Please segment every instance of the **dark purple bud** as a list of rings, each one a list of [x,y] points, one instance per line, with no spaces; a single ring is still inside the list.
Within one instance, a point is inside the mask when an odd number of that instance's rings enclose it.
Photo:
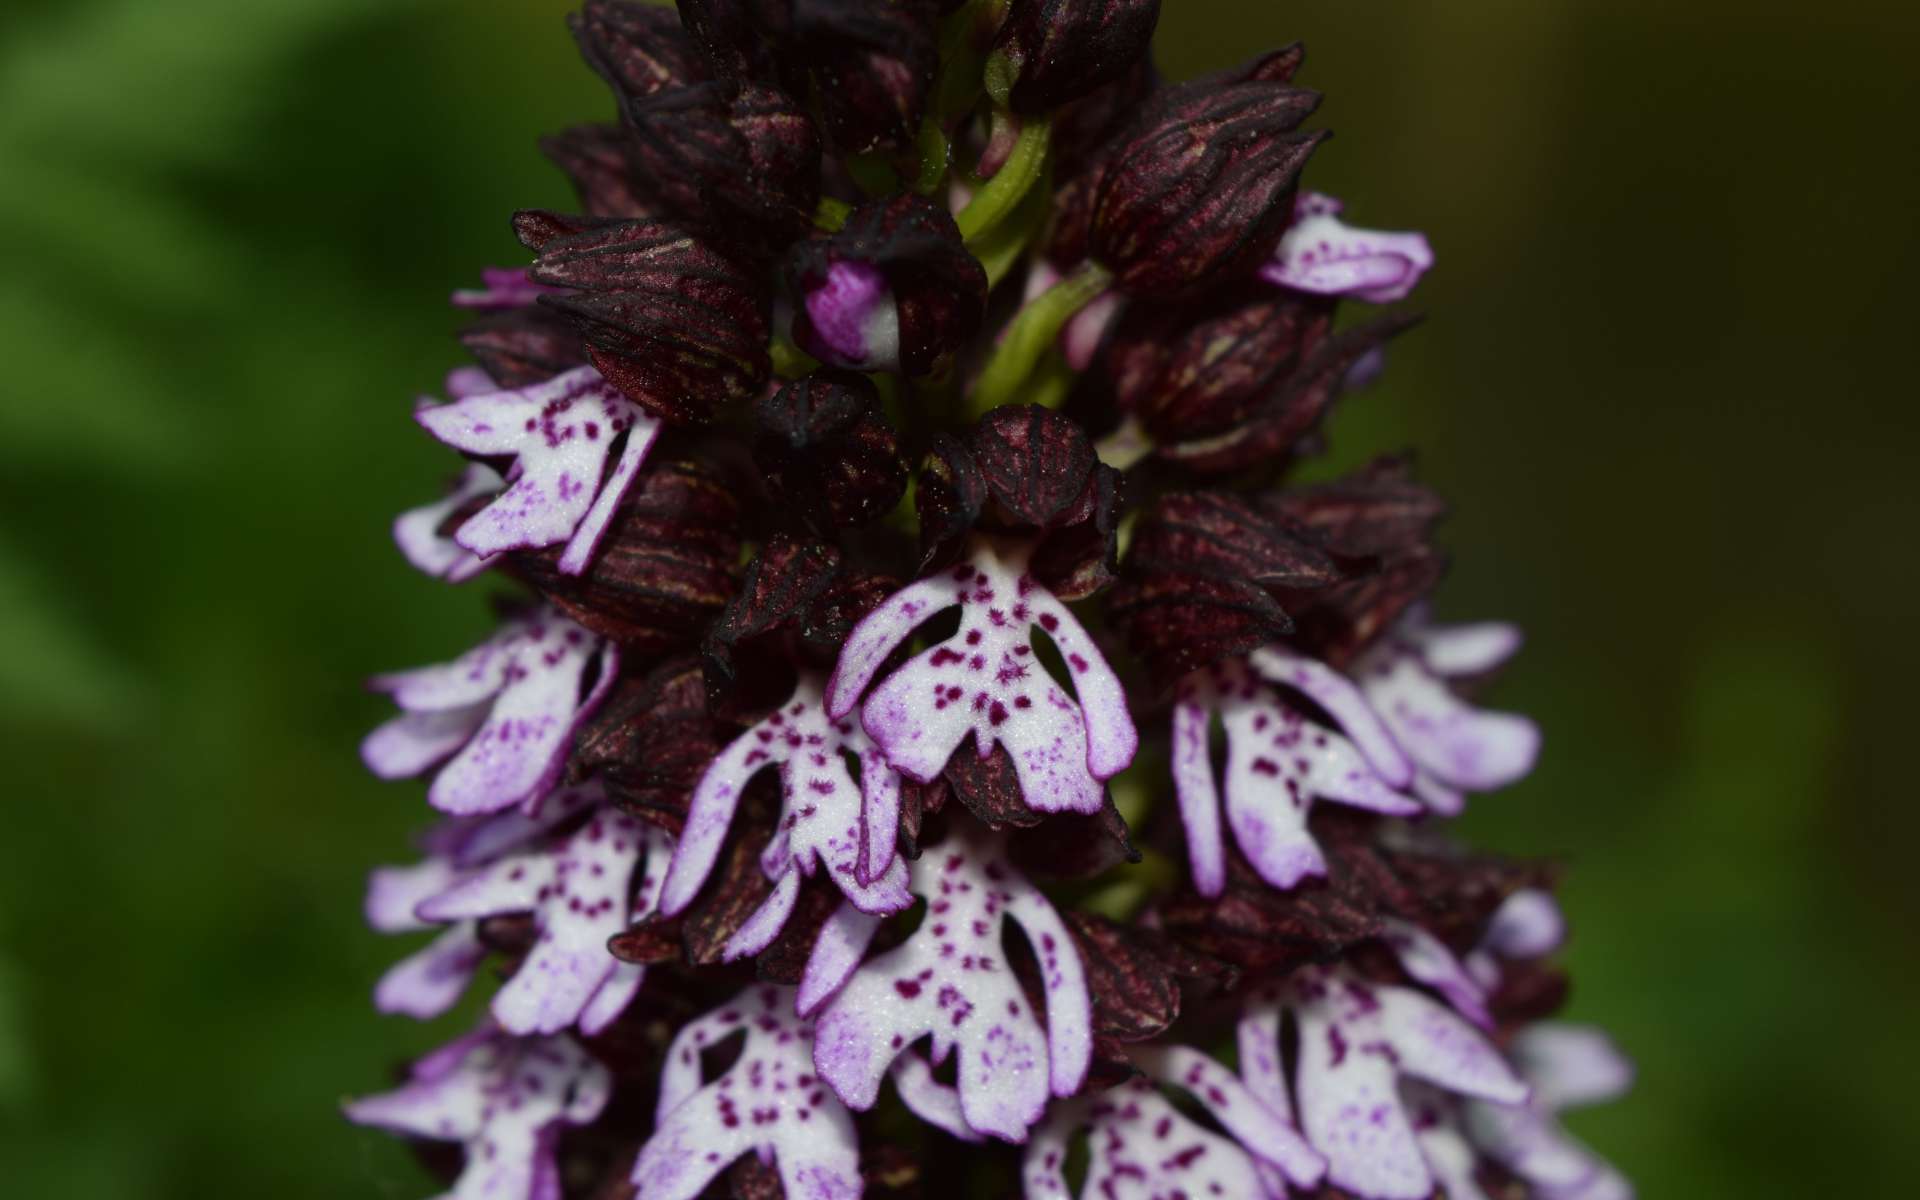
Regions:
[[[1008,525],[1045,529],[1084,519],[1089,515],[1089,483],[1098,460],[1088,438],[1078,423],[1056,411],[1037,405],[1000,407],[984,415],[972,431],[970,447],[998,508],[997,516]]]
[[[1413,922],[1462,955],[1479,941],[1495,911],[1518,889],[1551,887],[1555,873],[1551,863],[1464,852],[1440,837],[1391,840],[1382,837],[1379,818],[1353,810],[1324,805],[1325,811],[1316,810],[1311,823],[1313,836],[1328,858],[1330,887],[1362,894],[1378,913]]]
[[[1174,897],[1160,910],[1163,928],[1187,947],[1230,963],[1249,975],[1283,971],[1308,963],[1330,961],[1382,934],[1384,928],[1376,900],[1364,883],[1330,866],[1327,884],[1280,891],[1265,883],[1235,848],[1229,848],[1226,884],[1218,899],[1209,899],[1187,889]]]
[[[761,400],[755,409],[760,432],[752,454],[775,498],[818,529],[849,528],[866,525],[888,513],[904,494],[909,474],[895,434],[882,415],[877,391],[866,377],[848,372],[818,371]]]
[[[930,0],[791,0],[794,53],[811,68],[830,139],[842,153],[897,152],[910,147],[917,137],[938,62],[936,39],[937,8]]]
[[[1098,812],[1090,814],[1068,812],[1048,814],[1045,820],[1033,828],[1020,831],[1009,840],[1009,858],[1029,878],[1064,882],[1089,879],[1121,864],[1141,862],[1142,855],[1132,842],[1130,830],[1108,794]]]
[[[947,366],[956,350],[977,332],[984,316],[988,288],[985,270],[966,248],[954,220],[945,209],[923,197],[908,193],[860,205],[837,233],[795,245],[788,255],[787,277],[796,302],[793,335],[802,349],[830,364],[864,370],[896,370],[912,376],[928,375]]]
[[[1222,658],[1242,654],[1291,632],[1292,623],[1274,594],[1307,594],[1341,580],[1343,572],[1312,538],[1238,496],[1212,493],[1177,493],[1163,497],[1139,520],[1121,583],[1109,600],[1108,612],[1135,652],[1148,662],[1158,680],[1165,684]]]
[[[685,230],[659,222],[564,218],[538,211],[516,214],[515,224],[522,241],[540,254],[530,276],[539,283],[575,289],[570,294],[542,297],[541,302],[566,315],[582,333],[593,365],[624,394],[654,415],[673,422],[704,422],[720,404],[753,396],[771,371],[767,353],[769,296],[761,279]]]
[[[980,757],[973,742],[967,740],[952,754],[943,774],[952,794],[974,817],[993,830],[1038,826],[1047,816],[1027,805],[1012,757],[1003,745],[996,744],[994,750],[985,758]]]
[[[790,648],[774,635],[799,631],[811,607],[827,590],[841,570],[841,552],[830,546],[775,534],[748,566],[738,590],[708,632],[702,645],[710,703],[732,712],[770,706],[784,699],[793,686]],[[768,640],[781,642],[764,653],[755,652]]]
[[[646,194],[685,223],[713,231],[717,236],[767,249],[784,245],[809,231],[820,190],[820,138],[814,123],[792,98],[776,88],[752,83],[715,82],[674,89],[628,104],[625,115],[630,138],[629,157],[634,176],[645,182]]]
[[[732,77],[770,79],[782,71],[774,56],[774,47],[791,37],[793,0],[678,0],[679,14],[687,32],[700,47],[715,70]]]
[[[935,434],[918,477],[915,496],[915,508],[919,523],[923,570],[956,546],[978,519],[988,499],[987,482],[971,452],[960,442],[946,434]]]
[[[587,0],[580,11],[569,15],[567,19],[584,60],[614,91],[621,104],[709,78],[708,65],[694,39],[682,28],[678,15],[669,9],[635,0]]]
[[[1135,64],[1145,58],[1159,14],[1160,0],[1012,0],[994,43],[995,54],[1004,62],[988,64],[990,82],[997,72],[1006,71],[1012,80],[1006,99],[1015,113],[1036,114],[1052,110],[1126,74]]]
[[[587,362],[587,348],[571,324],[550,309],[538,306],[488,315],[465,327],[459,335],[462,343],[494,382],[503,388],[520,388],[539,383]]]
[[[1106,402],[1135,417],[1154,440],[1162,445],[1205,441],[1230,432],[1255,416],[1330,333],[1334,304],[1325,298],[1292,293],[1256,282],[1227,289],[1199,307],[1135,301],[1126,305],[1103,339],[1076,401]]]
[[[576,192],[583,212],[591,216],[633,219],[656,215],[657,204],[648,202],[635,184],[627,155],[628,141],[626,131],[617,125],[576,125],[558,134],[544,137],[538,142],[543,153],[566,175]]]
[[[615,516],[588,572],[578,575],[561,573],[558,564],[561,548],[513,553],[510,569],[581,625],[616,641],[632,654],[656,654],[690,646],[731,597],[740,549],[740,511],[734,488],[715,470],[694,462],[650,463]]]
[[[692,790],[725,741],[708,712],[703,674],[698,661],[689,654],[662,661],[643,676],[622,678],[578,733],[566,770],[572,782],[599,777],[612,800],[634,815],[677,834],[683,824]]]
[[[1210,437],[1185,439],[1158,447],[1159,455],[1193,470],[1205,472],[1230,472],[1261,464],[1287,454],[1317,428],[1343,390],[1352,367],[1393,337],[1419,323],[1416,315],[1388,315],[1320,339],[1276,384],[1271,392],[1234,426]],[[1163,424],[1177,429],[1171,419]]]
[[[1325,132],[1294,132],[1318,104],[1319,94],[1263,78],[1264,59],[1242,70],[1174,86],[1158,94],[1141,117],[1106,148],[1088,220],[1087,249],[1091,257],[1115,273],[1116,286],[1131,294],[1164,297],[1195,292],[1248,276],[1271,257],[1291,218],[1298,173]]]
[[[1445,556],[1432,545],[1433,530],[1446,511],[1439,495],[1412,480],[1410,462],[1403,458],[1384,458],[1340,480],[1283,491],[1266,499],[1262,507],[1312,539],[1340,565],[1340,579],[1309,594],[1281,594],[1298,621],[1298,643],[1337,665],[1348,661],[1394,625],[1406,610],[1430,593],[1445,571]]]
[[[1096,464],[1088,482],[1087,498],[1075,505],[1075,511],[1085,511],[1087,516],[1048,532],[1034,551],[1030,565],[1034,577],[1059,599],[1069,601],[1087,598],[1113,582],[1117,575],[1117,540],[1121,474],[1105,464]]]

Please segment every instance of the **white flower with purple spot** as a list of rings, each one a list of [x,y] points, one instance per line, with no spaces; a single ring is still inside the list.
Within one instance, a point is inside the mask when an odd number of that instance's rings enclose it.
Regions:
[[[361,744],[362,759],[375,775],[388,780],[416,776],[444,762],[429,788],[429,803],[442,811],[458,815],[494,812],[518,804],[537,805],[558,779],[573,730],[598,704],[617,670],[616,649],[550,609],[543,608],[506,622],[488,641],[447,664],[374,677],[369,686],[392,697],[402,714],[374,730]],[[598,669],[591,689],[582,694],[590,669]]]
[[[1086,1129],[1089,1159],[1079,1200],[1154,1200],[1175,1196],[1196,1200],[1286,1200],[1288,1181],[1305,1189],[1321,1182],[1327,1165],[1292,1126],[1252,1094],[1230,1070],[1196,1050],[1181,1046],[1135,1048],[1129,1056],[1143,1074],[1116,1087],[1057,1103],[1027,1145],[1023,1170],[1025,1200],[1071,1200],[1066,1170],[1073,1133]],[[1183,1090],[1215,1120],[1227,1137],[1201,1126],[1170,1102],[1155,1083]]]
[[[888,656],[930,617],[957,604],[961,610],[959,628],[950,638],[920,653],[880,683],[860,707],[862,725],[897,771],[925,783],[937,777],[970,732],[983,759],[999,744],[1010,753],[1026,803],[1036,811],[1094,813],[1103,806],[1103,782],[1129,764],[1139,743],[1120,681],[1071,611],[1029,575],[1024,550],[979,538],[966,562],[898,591],[857,625],[842,649],[826,695],[828,714],[837,720],[851,712]],[[1050,638],[1066,663],[1079,700],[1069,697],[1038,660],[1032,642],[1036,629]]]
[[[1084,1082],[1091,1056],[1091,1009],[1083,968],[1069,933],[1047,898],[1007,862],[1000,840],[982,831],[969,831],[924,851],[910,873],[912,890],[929,901],[923,922],[905,943],[868,962],[859,962],[880,920],[843,905],[819,935],[796,1001],[808,1013],[825,1002],[818,1021],[814,1063],[848,1106],[861,1111],[872,1107],[889,1066],[923,1037],[930,1037],[929,1058],[937,1066],[956,1052],[960,1109],[967,1128],[1017,1143],[1040,1117],[1049,1096],[1072,1096]],[[1037,961],[1047,1006],[1044,1028],[1006,960],[1001,937],[1008,918],[1020,924]]]
[[[1528,1104],[1506,1105],[1447,1096],[1427,1087],[1413,1093],[1421,1146],[1450,1200],[1490,1200],[1476,1179],[1476,1163],[1487,1158],[1530,1186],[1530,1194],[1544,1200],[1631,1200],[1633,1189],[1622,1175],[1567,1132],[1556,1115],[1563,1109],[1614,1099],[1631,1085],[1632,1067],[1605,1035],[1589,1027],[1543,1022],[1517,1033],[1508,1049],[1517,1069],[1534,1090]]]
[[[709,766],[691,798],[686,824],[673,857],[662,899],[662,912],[673,917],[689,906],[711,873],[744,790],[754,775],[770,767],[781,771],[783,810],[761,858],[762,871],[776,886],[767,900],[729,940],[722,953],[729,960],[759,953],[773,941],[793,912],[802,879],[824,868],[849,901],[862,912],[882,915],[902,911],[911,904],[905,862],[895,853],[900,811],[900,780],[878,748],[850,716],[829,718],[824,709],[822,680],[804,674],[786,704],[730,744]],[[849,754],[860,762],[860,779],[857,785],[846,762]]]
[[[471,455],[515,457],[506,492],[455,530],[455,541],[484,558],[509,550],[530,549],[565,543],[558,565],[563,573],[582,574],[659,432],[660,424],[589,367],[580,367],[526,388],[485,392],[417,410],[414,418],[441,442]],[[626,442],[617,463],[608,472],[606,459],[623,434]]]
[[[1211,753],[1210,728],[1216,713],[1226,735],[1225,814],[1238,845],[1260,876],[1275,888],[1290,889],[1306,877],[1326,874],[1325,858],[1306,827],[1311,805],[1317,797],[1398,817],[1418,814],[1423,806],[1392,787],[1354,743],[1291,705],[1245,662],[1229,660],[1190,674],[1178,687],[1172,718],[1172,768],[1188,843],[1194,885],[1203,896],[1219,896],[1224,888],[1226,858],[1220,823],[1220,802]],[[1305,661],[1263,652],[1250,660],[1291,685],[1308,676],[1321,695],[1345,682],[1331,672],[1302,672]],[[1388,743],[1382,733],[1370,740],[1388,770],[1407,770],[1405,762],[1383,752]],[[1356,697],[1338,707],[1347,713],[1364,710]]]
[[[429,856],[414,865],[377,868],[370,873],[364,909],[369,925],[378,932],[403,935],[436,927],[418,916],[419,905],[449,888],[464,871],[485,864],[540,837],[569,818],[602,802],[603,793],[596,783],[554,792],[545,798],[533,816],[515,810],[445,820],[423,839]],[[444,1014],[464,992],[487,951],[477,935],[477,921],[461,921],[445,927],[432,942],[388,969],[375,988],[376,1010],[428,1019]]]
[[[1328,1160],[1330,1183],[1370,1200],[1423,1200],[1433,1189],[1435,1179],[1417,1140],[1413,1120],[1398,1086],[1403,1078],[1428,1082],[1449,1092],[1509,1105],[1526,1101],[1529,1089],[1483,1035],[1444,1005],[1410,988],[1373,985],[1340,968],[1302,967],[1278,987],[1257,993],[1247,1004],[1238,1030],[1242,1076],[1255,1097],[1289,1120],[1293,1111],[1278,1049],[1283,1011],[1291,1012],[1297,1022],[1299,1051],[1292,1092],[1299,1105],[1299,1122],[1310,1144]]]
[[[595,810],[578,829],[556,842],[513,853],[466,872],[416,907],[417,916],[428,921],[472,922],[487,917],[530,912],[537,931],[535,943],[507,983],[495,995],[490,1009],[501,1027],[514,1034],[552,1034],[576,1024],[588,1035],[599,1033],[624,1011],[644,981],[644,967],[616,960],[607,950],[608,939],[650,915],[655,907],[672,841],[665,833],[608,805]]]
[[[1259,272],[1264,279],[1279,286],[1317,294],[1345,297],[1372,303],[1392,303],[1406,298],[1435,260],[1426,236],[1416,232],[1390,232],[1354,228],[1339,220],[1343,205],[1331,196],[1303,191],[1296,201],[1293,222],[1280,241],[1274,257]]]
[[[560,1126],[587,1124],[600,1114],[611,1088],[610,1074],[568,1037],[513,1038],[484,1027],[416,1062],[409,1081],[398,1089],[347,1103],[345,1113],[350,1120],[409,1136],[464,1144],[465,1165],[453,1188],[441,1200],[558,1200],[561,1194],[555,1148]]]
[[[812,1062],[813,1021],[794,1015],[792,989],[759,985],[740,994],[733,1001],[682,1026],[670,1046],[661,1072],[655,1131],[641,1149],[631,1176],[640,1196],[650,1200],[691,1200],[737,1158],[751,1151],[778,1171],[787,1200],[854,1200],[862,1192],[857,1135],[851,1115],[817,1075]],[[737,1036],[744,1039],[736,1062],[716,1080],[703,1082],[702,1053]]]
[[[401,513],[395,520],[392,529],[394,540],[406,560],[422,573],[454,583],[464,582],[486,570],[488,560],[463,546],[452,537],[441,533],[441,527],[454,512],[473,500],[496,493],[504,486],[504,481],[494,469],[482,463],[472,463],[467,466],[444,499]]]
[[[1536,723],[1520,715],[1476,709],[1465,702],[1449,686],[1450,679],[1481,675],[1499,666],[1518,649],[1522,638],[1515,627],[1497,622],[1444,627],[1429,624],[1424,614],[1415,612],[1353,664],[1352,674],[1375,711],[1416,766],[1413,790],[1437,814],[1455,816],[1464,808],[1464,793],[1495,790],[1515,782],[1530,772],[1539,751],[1540,737]]]

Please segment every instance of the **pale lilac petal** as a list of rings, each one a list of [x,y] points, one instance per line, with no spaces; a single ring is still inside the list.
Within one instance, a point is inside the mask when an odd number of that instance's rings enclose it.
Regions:
[[[1250,1093],[1282,1120],[1292,1122],[1293,1114],[1280,1052],[1282,1006],[1279,998],[1268,995],[1257,995],[1248,1002],[1236,1027],[1236,1039],[1241,1078]]]
[[[1388,1034],[1397,1052],[1401,1072],[1430,1082],[1452,1092],[1506,1104],[1518,1104],[1528,1099],[1530,1089],[1486,1038],[1450,1010],[1420,994],[1402,988],[1380,988],[1379,993],[1379,1024]]]
[[[1138,733],[1129,713],[1126,692],[1118,676],[1070,609],[1037,587],[1029,598],[1034,616],[1067,663],[1086,726],[1087,768],[1095,777],[1104,780],[1122,771],[1132,760],[1138,748]]]
[[[1249,1152],[1280,1168],[1289,1180],[1302,1187],[1312,1187],[1324,1177],[1327,1163],[1280,1114],[1259,1100],[1232,1071],[1199,1051],[1180,1045],[1135,1047],[1129,1057],[1151,1078],[1187,1091]]]
[[[1063,1169],[1073,1127],[1086,1126],[1088,1158],[1081,1200],[1143,1200],[1148,1197],[1231,1198],[1235,1200],[1284,1200],[1285,1192],[1272,1190],[1262,1178],[1257,1160],[1243,1146],[1196,1123],[1145,1080],[1134,1078],[1114,1088],[1062,1104],[1028,1147],[1022,1171],[1027,1200],[1052,1200],[1069,1195]]]
[[[917,1054],[909,1053],[898,1058],[892,1067],[891,1076],[903,1104],[923,1121],[962,1141],[976,1143],[985,1140],[966,1124],[962,1113],[957,1089],[937,1081],[929,1063]]]
[[[1590,1026],[1556,1022],[1543,1022],[1528,1027],[1514,1037],[1509,1049],[1522,1076],[1534,1087],[1536,1103],[1551,1112],[1608,1101],[1626,1093],[1634,1079],[1634,1066],[1603,1031]]]
[[[1517,653],[1523,642],[1522,633],[1517,626],[1500,621],[1448,626],[1421,625],[1404,628],[1401,632],[1417,649],[1431,671],[1442,676],[1456,677],[1478,675],[1496,669]]]
[[[395,934],[419,931],[429,926],[416,915],[417,905],[449,887],[457,872],[450,861],[436,856],[414,865],[377,868],[370,872],[363,910],[369,926],[377,932]]]
[[[1307,201],[1296,208],[1295,219],[1279,243],[1274,257],[1260,270],[1261,277],[1276,285],[1317,294],[1343,296],[1373,303],[1391,303],[1405,298],[1435,261],[1430,245],[1421,233],[1366,230],[1348,226],[1337,217],[1337,207]]]
[[[811,1023],[792,1015],[792,990],[767,986],[748,989],[721,1011],[732,1020],[699,1020],[683,1028],[667,1054],[673,1069],[671,1089],[664,1074],[655,1131],[642,1148],[631,1177],[646,1200],[690,1200],[737,1158],[753,1150],[774,1164],[790,1200],[853,1200],[861,1193],[857,1138],[850,1115],[813,1074]],[[737,1032],[745,1039],[738,1059],[720,1079],[701,1085],[699,1051]]]
[[[1023,1158],[1022,1181],[1024,1200],[1072,1200],[1066,1169],[1072,1135],[1084,1121],[1088,1100],[1075,1099],[1054,1105],[1048,1112],[1045,1119],[1030,1132]]]
[[[481,289],[461,289],[453,292],[449,302],[454,306],[469,309],[495,311],[524,307],[536,303],[540,295],[553,293],[561,290],[532,281],[527,268],[508,268],[486,267],[481,269],[482,285]]]
[[[1448,947],[1419,926],[1395,917],[1384,920],[1384,939],[1410,978],[1435,990],[1458,1012],[1480,1028],[1491,1031],[1495,1025],[1488,1010],[1486,991]]]
[[[1544,956],[1558,949],[1565,939],[1566,923],[1558,904],[1550,893],[1540,889],[1522,889],[1509,896],[1496,911],[1482,940],[1482,948],[1507,959],[1530,959]]]
[[[810,1015],[837,992],[858,966],[879,926],[881,918],[860,911],[849,902],[844,902],[828,919],[817,936],[810,954],[796,998],[797,1012],[801,1015]]]
[[[529,623],[522,619],[505,623],[491,638],[449,663],[375,676],[367,682],[372,690],[388,695],[400,709],[411,712],[438,712],[481,704],[495,696],[503,685],[514,658],[513,649],[530,634]]]
[[[607,476],[594,502],[576,528],[557,564],[561,573],[578,575],[585,571],[598,545],[644,462],[661,429],[659,421],[637,414],[620,458],[611,474]]]
[[[580,696],[582,679],[591,660],[605,649],[599,641],[572,623],[556,620],[530,645],[519,647],[518,665],[525,673],[506,679],[482,727],[434,780],[428,791],[429,803],[442,811],[459,814],[495,811],[534,798],[553,784],[565,755],[574,726],[594,705]]]
[[[1117,678],[1070,612],[1027,574],[1023,551],[978,540],[968,560],[944,574],[941,588],[919,594],[910,606],[893,611],[891,600],[854,630],[829,691],[832,711],[866,685],[880,659],[948,596],[962,607],[959,627],[953,636],[920,654],[876,687],[861,711],[861,724],[899,772],[924,782],[936,777],[970,732],[982,756],[1001,744],[1012,758],[1026,802],[1037,811],[1097,813],[1104,802],[1103,780],[1127,765],[1138,739]],[[1056,642],[1085,704],[1076,702],[1055,683],[1033,654],[1032,639],[1037,629]],[[884,614],[871,638],[862,632]]]
[[[1077,954],[1044,897],[1011,868],[997,839],[972,830],[923,853],[912,870],[912,890],[930,901],[923,923],[903,945],[859,967],[820,1014],[814,1056],[821,1075],[851,1108],[871,1108],[890,1064],[909,1046],[930,1035],[929,1057],[936,1063],[958,1050],[960,1104],[967,1125],[981,1133],[1019,1142],[1043,1112],[1051,1080],[1058,1095],[1077,1087],[1085,1075],[1090,1043],[1087,996]],[[1055,1052],[1001,953],[1002,927],[1010,916],[1026,928],[1047,988],[1049,1020],[1061,1044]]]
[[[1371,985],[1337,969],[1307,967],[1288,978],[1282,997],[1297,1021],[1299,1053],[1295,1089],[1302,1127],[1311,1145],[1327,1158],[1332,1183],[1373,1200],[1424,1200],[1434,1182],[1397,1085],[1403,1075],[1425,1080],[1448,1090],[1511,1104],[1527,1098],[1527,1088],[1480,1033],[1445,1007],[1411,989]]]
[[[1430,639],[1445,633],[1410,624],[1398,634],[1381,642],[1362,656],[1353,669],[1369,701],[1401,747],[1425,771],[1446,787],[1476,791],[1492,790],[1513,783],[1531,770],[1539,749],[1539,730],[1532,721],[1519,715],[1475,709],[1455,695],[1412,639]]]
[[[620,961],[578,1016],[578,1025],[581,1032],[590,1037],[598,1035],[611,1025],[626,1009],[637,995],[644,982],[646,969],[644,965]]]
[[[802,876],[799,871],[789,870],[779,877],[772,891],[761,905],[735,932],[723,947],[722,961],[732,961],[759,954],[776,939],[790,917],[797,901]]]
[[[1587,1148],[1567,1133],[1547,1111],[1530,1105],[1507,1106],[1478,1102],[1463,1105],[1465,1125],[1472,1140],[1481,1152],[1547,1195],[1585,1187],[1601,1173],[1605,1165]]]
[[[465,1166],[450,1195],[461,1200],[539,1200],[557,1179],[553,1155],[559,1125],[587,1123],[599,1114],[611,1086],[607,1071],[567,1038],[520,1039],[491,1035],[481,1039],[466,1038],[434,1057],[442,1061],[395,1091],[351,1102],[345,1108],[348,1119],[412,1136],[464,1143]]]
[[[886,875],[898,860],[898,831],[901,801],[901,784],[899,775],[889,766],[884,755],[877,747],[860,754],[861,769],[862,815],[859,852],[855,868],[855,879],[862,887],[872,884]]]
[[[486,719],[489,706],[482,704],[436,712],[403,713],[379,726],[364,739],[360,748],[362,761],[377,778],[396,780],[416,776],[450,757],[469,741]]]
[[[518,470],[506,492],[460,527],[455,540],[474,553],[487,557],[507,550],[533,549],[570,541],[602,493],[627,488],[659,425],[590,367],[580,367],[526,388],[485,393],[417,411],[414,418],[441,442],[473,455],[515,455]],[[603,483],[607,455],[617,436],[630,429],[641,446]],[[590,534],[569,570],[582,570],[596,532]],[[606,501],[608,514],[619,498]]]
[[[1431,812],[1442,817],[1454,817],[1464,812],[1466,800],[1465,793],[1459,789],[1445,784],[1424,769],[1416,769],[1412,791]]]
[[[1183,698],[1175,702],[1172,718],[1172,772],[1188,846],[1193,885],[1202,896],[1217,897],[1224,891],[1226,861],[1208,732],[1210,713],[1207,707],[1187,697],[1191,694],[1183,688]]]
[[[1401,1092],[1411,1115],[1418,1145],[1434,1177],[1444,1190],[1447,1200],[1490,1200],[1477,1178],[1480,1156],[1463,1132],[1453,1114],[1454,1104],[1445,1094],[1418,1083],[1405,1083]]]
[[[1249,657],[1250,664],[1270,681],[1295,688],[1334,718],[1389,787],[1406,788],[1413,780],[1413,765],[1361,692],[1344,676],[1317,661],[1269,646],[1255,651]]]
[[[857,624],[842,647],[825,693],[828,716],[838,720],[852,712],[874,675],[896,647],[906,640],[918,625],[955,602],[962,585],[948,573],[936,577],[920,580],[892,595]]]
[[[780,709],[739,737],[711,764],[696,787],[685,829],[664,892],[668,915],[684,910],[710,873],[745,785],[761,769],[778,768],[783,783],[783,802],[775,836],[761,856],[762,871],[778,885],[772,898],[734,939],[741,954],[756,953],[776,937],[791,912],[802,876],[811,877],[824,868],[845,896],[861,910],[882,914],[903,911],[911,902],[904,863],[890,861],[877,878],[861,880],[859,867],[875,843],[898,841],[898,780],[856,721],[829,718],[823,707],[823,681],[810,673],[799,680],[792,696]],[[850,753],[869,763],[857,785],[845,760]]]
[[[379,1012],[429,1020],[444,1014],[460,999],[488,952],[471,923],[460,923],[445,930],[431,943],[399,962],[382,975],[374,990],[374,1006]]]
[[[468,465],[448,495],[443,499],[402,513],[393,521],[392,532],[396,544],[409,564],[431,577],[451,579],[456,573],[470,578],[474,572],[471,565],[477,556],[440,531],[440,527],[454,511],[475,498],[497,492],[505,485],[498,473],[485,464],[473,463]]]
[[[483,865],[501,854],[536,840],[572,817],[604,802],[606,793],[598,780],[590,780],[582,784],[547,793],[532,814],[518,808],[467,818],[457,818],[446,824],[459,826],[436,844],[436,851],[461,868]]]

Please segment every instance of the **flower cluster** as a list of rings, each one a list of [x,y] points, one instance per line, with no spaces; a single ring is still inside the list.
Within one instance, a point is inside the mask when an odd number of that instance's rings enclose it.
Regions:
[[[530,260],[453,294],[472,356],[413,417],[464,462],[446,495],[395,520],[401,555],[434,579],[498,581],[498,630],[448,663],[375,678],[398,710],[361,748],[381,778],[423,777],[436,818],[412,864],[373,871],[365,911],[377,931],[423,938],[374,988],[380,1011],[431,1020],[496,974],[479,1027],[417,1062],[398,1089],[349,1103],[348,1118],[415,1138],[466,1200],[1024,1196],[1602,1200],[1631,1194],[1621,1177],[1561,1127],[1560,1110],[1621,1092],[1631,1071],[1599,1032],[1551,1020],[1566,994],[1550,865],[1469,854],[1441,830],[1470,796],[1520,780],[1539,751],[1534,724],[1471,697],[1520,642],[1512,627],[1435,621],[1440,503],[1399,456],[1311,485],[1292,479],[1333,404],[1374,372],[1407,316],[1350,311],[1405,300],[1434,261],[1422,235],[1357,229],[1300,178],[1321,138],[1297,46],[1185,83],[1163,83],[1148,62],[1158,0],[589,0],[569,21],[585,61],[612,91],[612,113],[542,143],[579,195],[578,211],[515,215]]]

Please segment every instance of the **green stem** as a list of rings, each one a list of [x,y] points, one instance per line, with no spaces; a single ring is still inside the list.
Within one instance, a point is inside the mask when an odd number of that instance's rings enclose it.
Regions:
[[[929,119],[922,122],[917,144],[920,159],[917,177],[913,182],[914,191],[922,195],[933,195],[946,179],[948,168],[949,146],[947,138],[936,123]]]
[[[773,374],[781,379],[795,379],[805,376],[821,365],[819,361],[806,353],[786,337],[776,336],[771,342],[769,350]]]
[[[830,232],[835,232],[842,228],[853,210],[849,204],[829,196],[821,196],[817,205],[814,224],[821,229]]]
[[[987,274],[989,290],[998,286],[1025,254],[1028,244],[1044,223],[1050,204],[1050,190],[1043,179],[1041,185],[1030,190],[1027,196],[1010,216],[1002,222],[973,249]]]
[[[1015,315],[974,387],[972,409],[978,414],[1011,402],[1028,380],[1041,356],[1054,344],[1068,319],[1108,288],[1112,277],[1109,271],[1090,260],[1029,303]]]
[[[972,245],[1013,211],[1046,169],[1049,145],[1050,124],[1044,117],[1027,120],[1020,130],[1015,145],[1000,170],[978,190],[967,205],[955,218],[964,239]]]

